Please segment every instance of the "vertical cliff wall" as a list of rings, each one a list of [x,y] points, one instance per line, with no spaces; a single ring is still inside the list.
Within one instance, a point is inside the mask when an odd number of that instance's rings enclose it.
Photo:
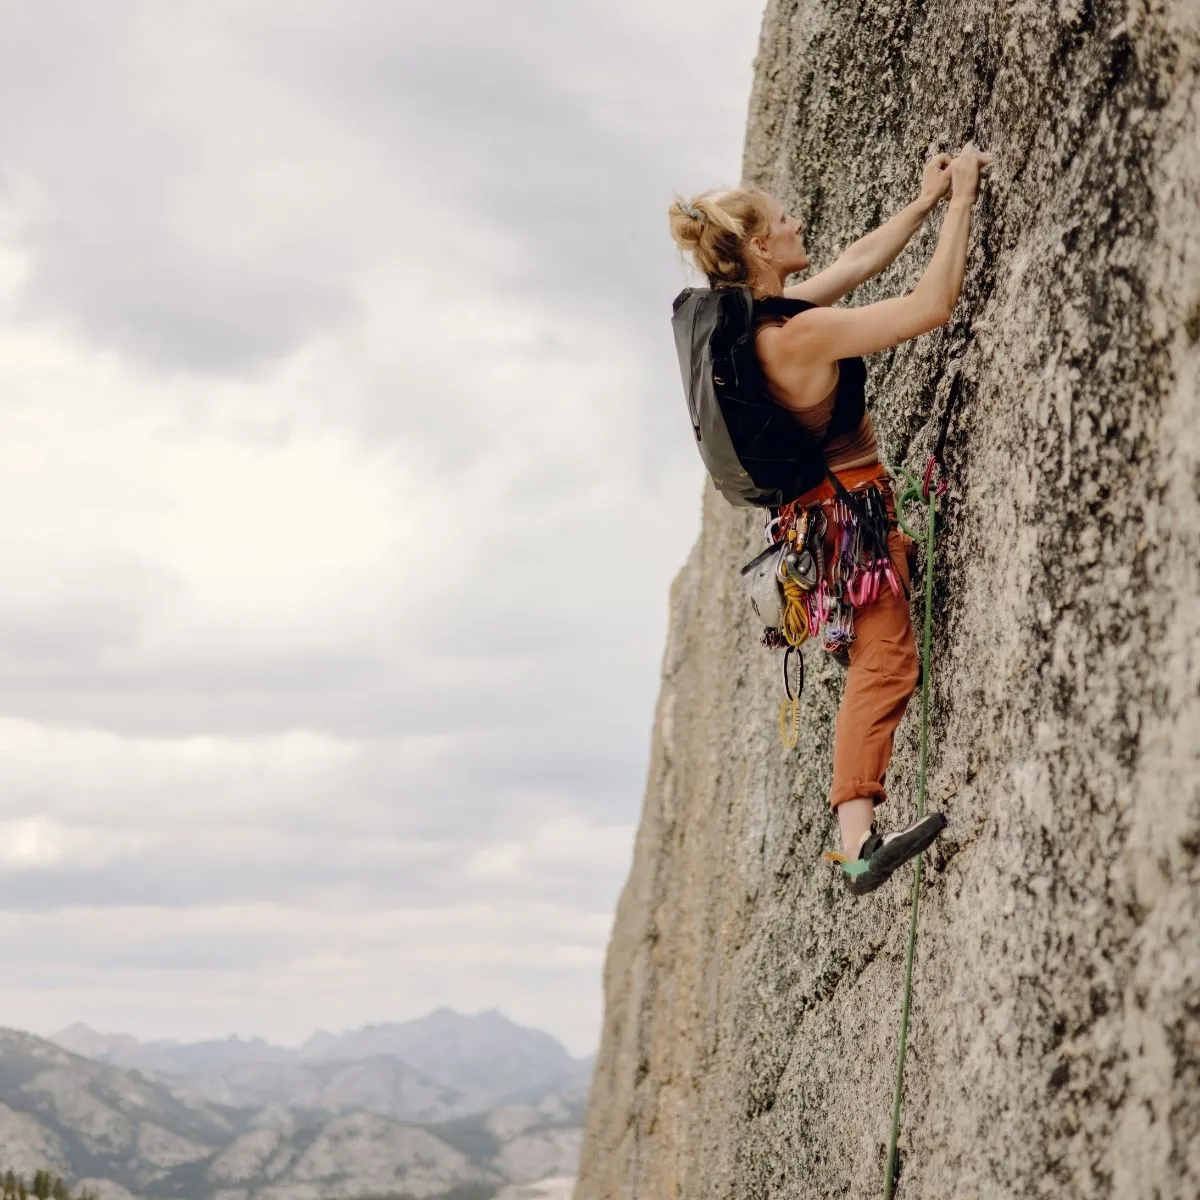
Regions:
[[[949,443],[950,491],[937,580],[931,800],[952,822],[931,860],[923,897],[897,1195],[903,1198],[1149,1197],[1194,1200],[1200,1191],[1200,4],[1180,0],[771,0],[766,13],[747,138],[745,174],[808,216],[818,264],[913,197],[925,154],[973,138],[998,155],[977,216],[966,289],[953,326],[869,362],[873,411],[889,459],[922,465],[955,362],[966,382]],[[605,973],[606,1015],[577,1200],[856,1197],[881,1195],[911,875],[856,901],[817,856],[835,840],[824,800],[840,670],[810,651],[801,751],[781,751],[775,728],[780,659],[759,647],[735,569],[760,546],[758,521],[708,493],[701,538],[675,584],[649,782],[631,875],[620,902]],[[901,260],[852,303],[898,293],[914,284],[934,245],[936,218]],[[890,784],[896,818],[914,809],[916,705],[901,730]]]

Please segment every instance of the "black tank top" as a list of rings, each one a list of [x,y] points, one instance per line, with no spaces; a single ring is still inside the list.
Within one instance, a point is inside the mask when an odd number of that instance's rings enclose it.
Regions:
[[[866,366],[862,357],[853,357],[838,360],[839,374],[836,395],[830,420],[820,439],[822,448],[838,436],[858,429],[866,410],[865,396]],[[763,324],[784,322],[794,316],[819,306],[807,301],[779,296],[753,300],[753,315],[755,333]]]

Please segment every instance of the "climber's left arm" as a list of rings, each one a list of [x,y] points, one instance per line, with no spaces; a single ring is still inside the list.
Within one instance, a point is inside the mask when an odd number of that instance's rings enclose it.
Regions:
[[[949,155],[937,155],[926,164],[919,197],[881,226],[851,244],[832,265],[811,278],[785,288],[784,295],[819,305],[832,305],[864,281],[878,274],[893,262],[948,189],[950,182],[948,167],[951,160]]]

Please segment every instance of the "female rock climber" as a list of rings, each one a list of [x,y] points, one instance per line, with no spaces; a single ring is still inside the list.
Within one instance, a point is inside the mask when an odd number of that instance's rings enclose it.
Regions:
[[[880,835],[874,822],[874,808],[887,798],[884,783],[896,729],[917,683],[919,666],[908,601],[911,541],[897,528],[890,480],[880,460],[872,420],[863,406],[864,356],[893,347],[946,324],[960,295],[979,176],[992,158],[968,143],[955,158],[939,154],[925,165],[919,197],[886,223],[852,244],[830,267],[787,287],[786,280],[811,266],[803,241],[804,221],[788,215],[777,199],[752,187],[708,192],[669,207],[671,233],[713,287],[750,287],[754,298],[755,347],[770,393],[821,445],[826,465],[852,494],[874,487],[883,495],[888,519],[887,552],[903,591],[885,587],[854,612],[846,681],[835,729],[830,803],[839,821],[843,856],[865,861],[865,871],[844,877],[848,889],[857,895],[879,888],[899,866],[927,848],[947,824],[943,813],[932,813],[894,833]],[[831,307],[847,293],[891,264],[925,219],[948,193],[949,200],[935,253],[917,286],[909,294],[858,307]],[[838,499],[829,478],[794,501],[794,510],[836,509]],[[834,562],[836,520],[827,522],[824,563]],[[849,429],[843,416],[862,412]],[[779,296],[805,303],[781,306]]]

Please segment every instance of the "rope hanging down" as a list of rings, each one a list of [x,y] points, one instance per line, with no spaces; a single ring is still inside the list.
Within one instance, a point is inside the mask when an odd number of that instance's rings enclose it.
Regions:
[[[918,820],[925,814],[929,741],[929,702],[931,682],[931,639],[937,503],[947,488],[942,459],[952,409],[960,391],[962,379],[961,369],[952,380],[935,448],[926,465],[923,478],[919,483],[906,469],[900,472],[906,486],[896,501],[898,525],[916,541],[925,540],[925,595],[922,664],[917,811]],[[896,1178],[897,1152],[912,989],[912,979],[918,920],[920,891],[924,854],[916,858],[912,891],[910,923],[906,954],[898,1056],[886,1166],[884,1200],[892,1200]],[[903,518],[903,507],[909,500],[927,505],[927,517],[924,535],[909,528]]]

